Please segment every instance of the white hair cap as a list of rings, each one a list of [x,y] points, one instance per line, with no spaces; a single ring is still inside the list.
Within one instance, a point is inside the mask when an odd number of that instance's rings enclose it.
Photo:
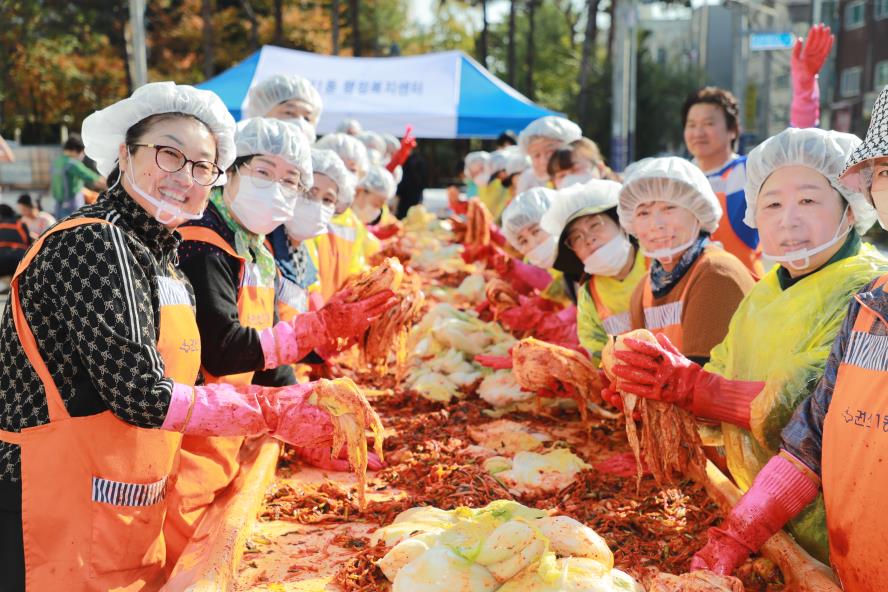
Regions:
[[[307,139],[298,127],[288,122],[271,118],[252,118],[240,123],[235,138],[237,157],[257,155],[279,156],[297,168],[301,176],[300,180],[303,185],[309,188],[313,185],[310,147]]]
[[[662,157],[660,158],[647,158],[637,162],[627,168],[624,175],[624,182],[619,198],[618,213],[621,225],[630,234],[635,235],[634,222],[636,208],[641,204],[657,201],[669,202],[689,210],[696,216],[702,230],[711,233],[717,229],[722,213],[722,208],[707,178],[699,168],[688,160],[677,157]]]
[[[470,176],[470,169],[474,166],[479,164],[483,166],[485,171],[488,171],[488,165],[492,155],[485,151],[475,151],[467,154],[464,159],[464,173],[466,176]]]
[[[557,116],[545,116],[532,122],[519,134],[518,145],[524,153],[527,153],[531,141],[537,138],[547,138],[559,141],[566,145],[582,137],[582,131],[578,125],[563,117]]]
[[[400,141],[397,137],[392,134],[386,133],[381,134],[386,144],[386,156],[389,158],[400,149]]]
[[[548,233],[556,238],[560,238],[568,224],[578,217],[598,214],[617,207],[619,200],[619,194],[622,187],[620,183],[609,180],[594,179],[581,184],[572,185],[554,192],[554,197],[552,205],[542,218],[541,227]]]
[[[747,181],[745,189],[747,207],[744,223],[756,229],[755,214],[758,195],[767,178],[778,168],[790,166],[802,166],[810,168],[823,175],[849,205],[855,217],[855,226],[860,234],[866,233],[877,220],[877,212],[864,196],[839,182],[839,178],[845,167],[846,159],[862,142],[856,135],[813,128],[789,128],[767,139],[750,152],[747,159]]]
[[[353,136],[357,136],[363,132],[363,127],[358,120],[351,118],[346,118],[337,127],[337,133],[344,133]]]
[[[291,100],[303,101],[312,107],[311,123],[316,126],[324,106],[320,94],[308,79],[291,73],[290,75],[276,75],[262,81],[249,90],[248,96],[243,108],[244,118],[263,117],[280,103]]]
[[[551,207],[555,197],[555,191],[547,188],[538,187],[517,195],[505,209],[502,214],[502,229],[505,237],[513,247],[518,248],[518,234],[525,228],[535,223],[539,224],[547,210]]]
[[[126,135],[129,129],[143,120],[154,115],[169,113],[179,113],[192,116],[206,125],[215,138],[217,151],[216,165],[224,171],[235,161],[235,148],[234,139],[236,124],[221,99],[213,92],[167,81],[147,84],[139,88],[129,97],[91,114],[83,122],[81,133],[87,156],[94,160],[99,172],[107,177],[117,165],[120,145],[125,143]],[[214,185],[224,185],[228,178],[223,172]]]
[[[353,161],[363,176],[369,168],[369,159],[366,147],[362,142],[355,137],[344,133],[333,133],[325,136],[316,143],[315,147],[319,149],[332,150],[344,161]]]
[[[369,192],[376,193],[383,195],[387,200],[393,198],[396,192],[397,186],[394,176],[385,168],[381,166],[371,166],[366,175],[358,182],[357,187],[362,188]]]
[[[346,167],[343,161],[334,151],[323,149],[311,149],[311,156],[312,169],[315,177],[319,174],[329,177],[337,186],[337,195],[336,214],[342,213],[350,207],[354,199],[355,177]]]

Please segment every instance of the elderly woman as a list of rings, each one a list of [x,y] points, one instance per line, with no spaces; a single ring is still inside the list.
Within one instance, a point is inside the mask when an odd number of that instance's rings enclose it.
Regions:
[[[168,562],[162,531],[167,505],[164,500],[183,436],[235,436],[271,434],[295,444],[313,445],[331,443],[329,416],[306,402],[312,385],[271,388],[222,385],[194,386],[200,369],[201,343],[190,285],[174,266],[180,241],[175,229],[185,221],[201,217],[213,186],[226,182],[225,169],[235,160],[234,121],[215,94],[168,82],[143,85],[131,97],[89,116],[82,126],[86,152],[115,184],[96,202],[45,232],[28,253],[13,282],[11,301],[0,328],[0,433],[0,555],[5,590],[61,590],[159,590]]]
[[[780,434],[795,409],[813,391],[826,366],[829,349],[837,335],[852,295],[888,269],[888,262],[871,246],[862,244],[860,237],[873,223],[876,214],[861,194],[840,185],[838,178],[846,158],[861,141],[853,135],[814,129],[789,129],[765,141],[748,155],[748,225],[758,229],[765,256],[779,262],[748,294],[735,313],[724,341],[712,350],[710,363],[703,367],[682,356],[664,339],[659,346],[646,347],[630,341],[634,351],[620,357],[632,367],[616,366],[621,390],[680,404],[701,417],[721,421],[728,466],[736,483],[744,490],[761,480],[767,487],[777,486],[783,503],[799,515],[789,528],[799,542],[813,555],[826,562],[828,554],[823,502],[809,505],[816,495],[807,496],[808,490],[796,467],[805,466],[799,459],[811,456],[804,446],[790,447],[775,459],[781,445]],[[713,566],[730,562],[738,550],[729,544],[730,534],[715,534],[729,549],[722,558],[706,550],[704,560]],[[741,537],[737,540],[756,541],[746,552],[765,541]],[[772,533],[792,516],[785,516]]]

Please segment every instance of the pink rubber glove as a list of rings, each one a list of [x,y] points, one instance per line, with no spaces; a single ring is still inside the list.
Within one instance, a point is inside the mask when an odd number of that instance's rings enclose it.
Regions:
[[[518,292],[526,294],[534,290],[544,291],[552,281],[552,276],[545,270],[501,253],[498,257],[492,258],[491,265],[499,276],[510,283]]]
[[[802,463],[784,451],[770,460],[757,476],[751,488],[742,498],[720,528],[710,528],[708,532],[708,543],[692,558],[690,570],[706,569],[722,575],[729,575],[754,552],[760,549],[765,542],[816,498],[820,484],[802,469]]]
[[[318,311],[310,311],[299,315],[289,322],[279,322],[274,326],[260,332],[260,340],[265,358],[265,369],[275,368],[283,365],[297,362],[313,351],[325,359],[348,346],[348,341],[357,338],[365,332],[372,322],[394,303],[394,293],[387,290],[363,300],[352,303],[345,302],[347,293],[342,291],[334,295],[328,303]],[[346,341],[345,345],[340,346],[340,338]]]
[[[812,27],[806,40],[798,39],[793,47],[791,61],[791,74],[793,94],[790,115],[790,125],[799,128],[805,128],[817,126],[819,120],[820,100],[818,81],[818,75],[831,50],[834,40],[829,27],[819,24]]]
[[[222,383],[193,387],[175,382],[166,418],[162,429],[200,436],[239,436],[269,434],[283,441],[296,446],[330,446],[333,438],[333,427],[328,414],[307,401],[314,387],[314,383],[272,388],[249,385],[240,387]]]
[[[673,403],[689,411],[699,417],[721,421],[747,429],[750,425],[751,403],[764,387],[764,382],[731,380],[707,371],[681,354],[664,334],[656,336],[660,345],[629,339],[625,341],[633,351],[616,351],[616,357],[627,365],[619,364],[612,369],[619,381],[619,390],[647,398]]]
[[[333,459],[331,447],[327,446],[305,447],[295,447],[295,451],[298,457],[311,466],[325,470],[339,472],[349,472],[352,470],[347,458],[347,450],[344,445],[337,456]],[[371,450],[368,454],[368,469],[372,471],[378,471],[385,467],[385,463]]]

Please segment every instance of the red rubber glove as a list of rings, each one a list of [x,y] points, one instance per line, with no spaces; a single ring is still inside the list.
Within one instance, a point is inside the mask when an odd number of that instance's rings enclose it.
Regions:
[[[552,281],[551,275],[545,270],[516,259],[497,249],[495,254],[488,258],[489,266],[503,279],[509,282],[519,293],[526,294],[536,290],[542,291],[546,289]]]
[[[386,240],[398,234],[401,229],[401,224],[395,223],[382,226],[378,225],[370,226],[368,228],[378,240]]]
[[[619,390],[643,397],[672,403],[689,411],[697,416],[729,423],[749,430],[751,403],[764,388],[765,382],[731,380],[707,371],[681,354],[664,334],[656,337],[660,345],[629,339],[625,341],[634,351],[616,352],[616,357],[630,366],[619,364],[612,369],[619,381]]]
[[[709,528],[708,542],[692,559],[690,570],[706,569],[722,575],[729,575],[754,552],[760,549],[764,543],[817,497],[819,483],[801,469],[801,463],[784,451],[772,458],[757,476],[751,488],[743,497],[720,528]]]
[[[401,140],[400,148],[394,153],[386,167],[389,172],[394,172],[397,167],[404,164],[412,151],[417,145],[416,139],[412,136],[412,126],[407,126],[404,137]]]
[[[295,447],[294,449],[298,457],[306,463],[314,467],[325,470],[339,472],[348,472],[352,470],[347,457],[347,449],[344,445],[334,459],[330,445],[326,446],[306,447]],[[368,453],[368,469],[372,471],[377,471],[385,467],[385,463],[372,451]]]
[[[647,398],[676,404],[681,407],[688,407],[692,399],[694,383],[702,367],[685,357],[669,340],[665,335],[657,334],[658,345],[634,339],[626,339],[625,343],[632,351],[617,351],[615,355],[622,364],[617,364],[612,371],[618,378],[619,390]]]
[[[307,312],[299,315],[289,322],[279,322],[275,326],[260,332],[260,340],[265,358],[265,369],[297,362],[313,351],[317,352],[323,358],[330,357],[342,349],[347,349],[352,341],[363,335],[372,322],[395,303],[394,293],[387,290],[363,300],[351,303],[344,302],[349,292],[341,291],[333,295],[329,302],[319,310]],[[340,345],[340,339],[344,339],[346,343]]]
[[[831,33],[830,28],[822,24],[812,26],[806,40],[798,39],[793,47],[791,60],[792,100],[790,112],[790,125],[799,128],[815,127],[819,121],[820,100],[819,87],[817,81],[818,75],[830,52],[835,38]]]

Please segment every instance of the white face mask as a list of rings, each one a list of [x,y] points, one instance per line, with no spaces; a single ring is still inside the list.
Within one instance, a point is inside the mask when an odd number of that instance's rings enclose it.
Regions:
[[[526,253],[527,259],[535,266],[545,269],[551,268],[557,255],[557,238],[549,236],[548,238]]]
[[[379,218],[382,212],[382,208],[375,208],[371,205],[367,204],[360,206],[353,204],[352,209],[360,220],[365,224],[371,224]]]
[[[619,232],[615,237],[587,257],[583,262],[586,273],[593,275],[613,277],[618,275],[625,266],[631,253],[631,243],[623,232]]]
[[[826,242],[814,248],[805,248],[782,255],[775,255],[762,252],[763,256],[777,263],[786,264],[794,270],[802,270],[807,269],[810,265],[810,258],[830,248],[840,241],[842,241],[851,231],[853,225],[849,225],[843,231],[842,228],[849,208],[847,205],[833,237]]]
[[[199,213],[190,213],[185,211],[180,207],[162,199],[155,198],[143,189],[136,183],[133,171],[134,167],[133,160],[128,147],[127,148],[127,153],[129,157],[129,166],[127,172],[133,190],[155,207],[154,218],[161,224],[168,226],[181,219],[181,223],[186,221],[197,220],[203,217],[203,210]],[[119,176],[115,185],[121,181]]]
[[[681,254],[695,244],[699,237],[699,224],[695,223],[691,239],[681,245],[650,251],[644,249],[644,253],[646,257],[660,261],[662,263],[668,264],[672,262],[675,255]]]
[[[888,189],[882,189],[878,191],[871,191],[872,200],[878,216],[879,222],[883,229],[888,229]]]
[[[239,186],[237,192],[230,206],[232,212],[246,229],[255,234],[265,235],[292,218],[294,205],[296,201],[292,196],[286,196],[282,191],[279,183],[275,182],[267,187],[260,187],[256,185],[254,177],[241,174],[239,178]]]
[[[584,184],[599,177],[588,171],[583,171],[583,172],[571,174],[564,177],[558,182],[557,187],[559,189],[563,189],[575,185]]]
[[[334,208],[302,197],[297,200],[292,217],[285,222],[286,232],[291,239],[301,242],[322,234],[327,231],[327,226],[334,214]]]

